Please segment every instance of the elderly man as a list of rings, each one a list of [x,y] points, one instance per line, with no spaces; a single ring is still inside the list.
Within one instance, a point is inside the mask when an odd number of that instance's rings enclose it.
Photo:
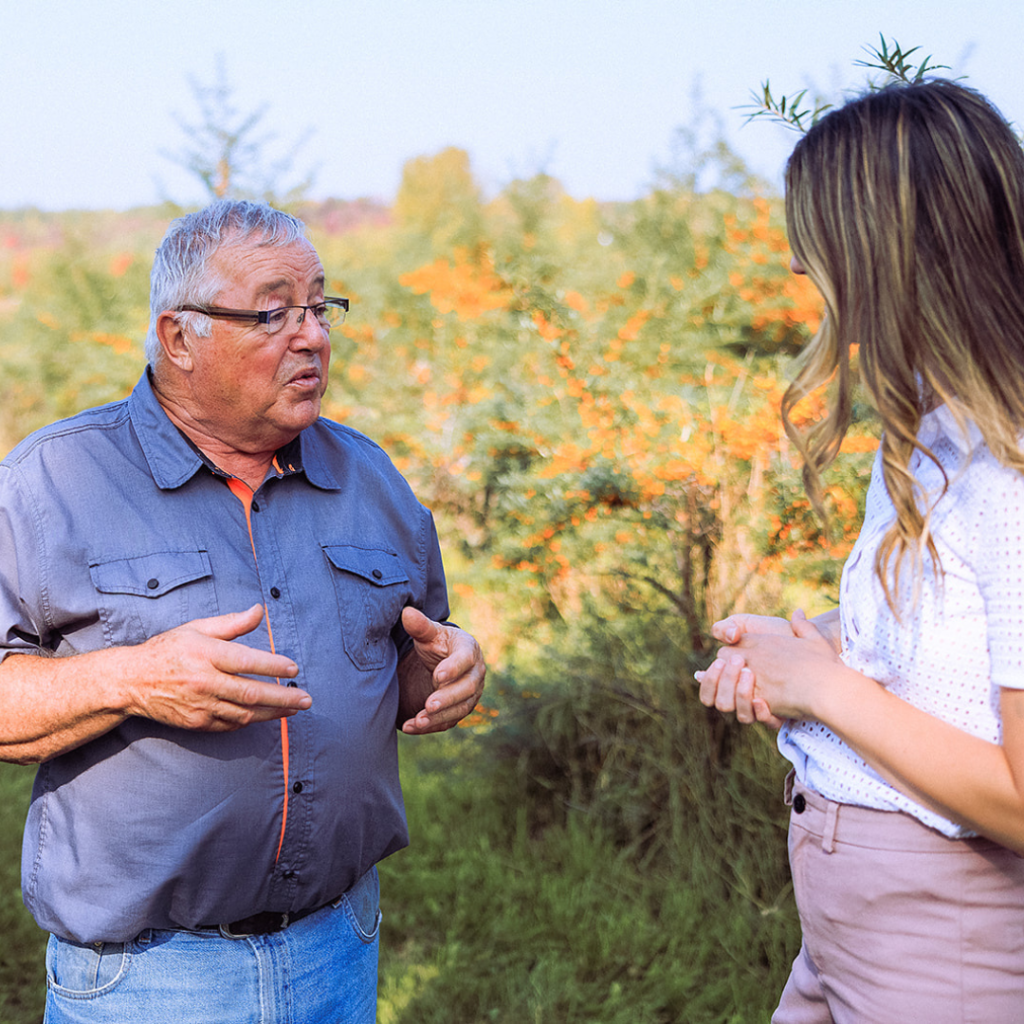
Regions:
[[[376,863],[408,842],[397,767],[396,728],[420,734],[448,728],[471,710],[482,691],[484,668],[475,640],[451,625],[434,523],[381,450],[364,436],[319,416],[330,356],[330,328],[342,320],[348,300],[324,296],[324,270],[299,221],[263,205],[223,201],[173,223],[155,258],[146,372],[129,399],[83,413],[30,436],[0,467],[0,758],[40,763],[23,843],[23,898],[40,925],[49,931],[47,1022],[371,1022],[375,1017],[378,913]]]

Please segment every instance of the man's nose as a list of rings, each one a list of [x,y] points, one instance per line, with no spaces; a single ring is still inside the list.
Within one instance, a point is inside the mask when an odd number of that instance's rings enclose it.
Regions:
[[[320,349],[330,342],[330,332],[321,325],[310,309],[297,310],[297,322],[294,327],[291,342],[292,346],[301,349]]]

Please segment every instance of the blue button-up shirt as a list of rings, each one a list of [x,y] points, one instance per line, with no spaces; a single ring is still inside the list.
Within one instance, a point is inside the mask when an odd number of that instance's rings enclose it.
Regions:
[[[412,644],[400,626],[400,610],[409,603],[439,621],[448,616],[445,582],[432,518],[379,447],[353,430],[321,418],[286,448],[253,499],[248,526],[245,504],[170,422],[144,376],[129,399],[85,412],[33,434],[0,463],[0,655],[85,652],[115,645],[133,645],[190,620],[265,604],[268,619],[238,642],[268,650],[287,655],[299,665],[297,683],[312,695],[312,708],[285,721],[260,722],[231,733],[193,732],[133,716],[103,736],[39,766],[22,849],[24,900],[41,927],[81,942],[127,940],[147,928],[190,928],[238,919],[265,910],[294,912],[322,905],[344,891],[372,865],[408,842],[397,768],[397,662]]]

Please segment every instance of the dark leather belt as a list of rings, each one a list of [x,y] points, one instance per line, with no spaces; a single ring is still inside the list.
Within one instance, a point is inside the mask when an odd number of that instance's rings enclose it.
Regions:
[[[245,938],[253,935],[270,934],[282,931],[290,925],[329,905],[325,904],[319,907],[298,911],[293,913],[264,911],[227,924],[204,926],[213,929],[217,929],[225,937],[235,939]]]

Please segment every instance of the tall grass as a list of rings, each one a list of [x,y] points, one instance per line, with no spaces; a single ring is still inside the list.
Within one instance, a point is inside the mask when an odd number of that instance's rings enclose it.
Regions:
[[[531,837],[526,807],[513,814],[456,768],[445,774],[418,766],[419,750],[405,760],[413,845],[382,865],[384,912],[379,1020],[383,1024],[453,1024],[545,1022],[631,1024],[765,1021],[774,1007],[798,940],[788,906],[765,914],[739,890],[723,903],[702,881],[707,875],[721,879],[719,868],[705,862],[698,871],[674,873],[644,866],[585,815],[572,815],[568,823]]]
[[[412,837],[412,847],[382,865],[385,916],[381,993],[381,1023],[572,1022],[606,1024],[764,1021],[774,1007],[800,939],[786,863],[781,764],[766,733],[740,729],[704,711],[681,671],[688,658],[661,622],[634,618],[573,631],[541,667],[544,680],[527,671],[507,673],[493,687],[505,691],[505,724],[477,738],[460,735],[403,742],[403,768]]]

